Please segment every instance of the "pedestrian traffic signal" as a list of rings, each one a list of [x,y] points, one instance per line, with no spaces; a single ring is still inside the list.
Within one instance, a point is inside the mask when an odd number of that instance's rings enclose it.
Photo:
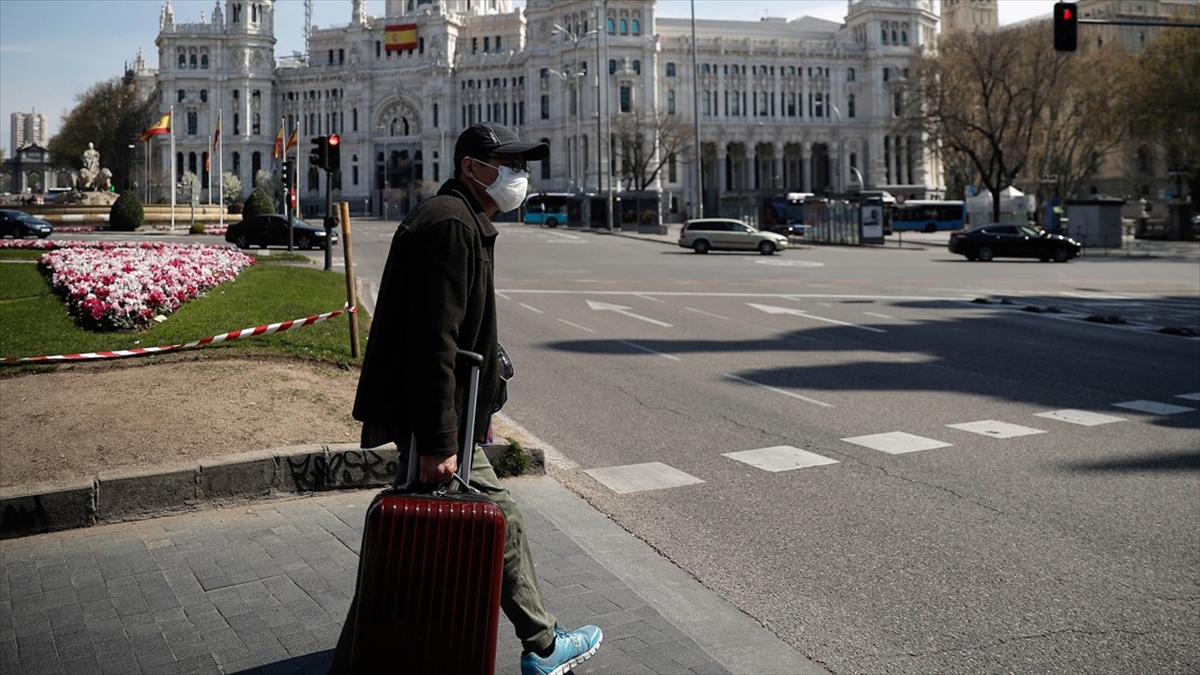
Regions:
[[[325,167],[329,173],[337,173],[340,169],[340,137],[336,134],[332,134],[327,138],[326,159]]]
[[[1073,52],[1077,50],[1078,22],[1078,9],[1076,4],[1067,2],[1056,2],[1053,11],[1054,35],[1054,47],[1056,51]]]
[[[284,160],[281,171],[282,181],[285,189],[291,186],[291,181],[294,171],[293,167],[294,165],[294,160]]]
[[[309,161],[310,159],[310,165],[322,169],[326,169],[328,160],[328,136],[321,136],[310,139],[313,146],[310,152]]]

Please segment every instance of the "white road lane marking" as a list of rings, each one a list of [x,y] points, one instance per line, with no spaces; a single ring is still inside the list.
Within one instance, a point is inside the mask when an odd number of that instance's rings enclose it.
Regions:
[[[581,325],[572,322],[564,319],[559,318],[557,320],[565,324],[586,332],[595,334],[597,331]]]
[[[623,340],[617,340],[617,342],[631,347],[675,361],[681,361],[680,358],[673,355],[662,353],[635,343]]]
[[[948,427],[990,437],[1003,439],[1047,433],[1046,431],[995,420],[983,420],[966,423],[945,425]]]
[[[689,307],[685,307],[685,310],[711,317],[724,320],[733,320],[729,317],[723,316],[695,308]]]
[[[1194,392],[1196,393],[1182,394],[1176,395],[1176,398],[1180,398],[1198,401],[1200,401],[1200,392]]]
[[[1187,407],[1145,400],[1136,400],[1113,404],[1114,406],[1147,413],[1159,415],[1170,415],[1188,412],[1193,412],[1194,408]]]
[[[760,383],[732,374],[726,374],[725,377],[744,383],[759,387],[812,404],[829,408],[835,407],[831,404],[824,402],[781,389]]]
[[[889,432],[878,434],[845,438],[840,440],[890,454],[900,454],[947,447],[952,447],[952,444],[903,432]]]
[[[879,333],[886,333],[886,330],[873,327],[854,324],[834,319],[814,315],[806,311],[797,309],[752,303],[745,303],[749,306],[769,314],[787,314],[833,324]]]
[[[1035,416],[1051,419],[1084,426],[1094,426],[1122,421],[1126,418],[1112,416],[1086,411],[1074,409],[1061,410],[1036,413]]]
[[[621,315],[636,319],[664,327],[673,327],[671,324],[637,314],[632,312],[630,307],[608,303],[597,302],[592,300],[587,300],[587,303],[590,308],[597,311],[611,311]]]
[[[839,463],[838,461],[807,451],[790,446],[776,446],[765,448],[727,453],[723,453],[723,456],[755,467],[773,473],[791,470]]]
[[[647,463],[584,470],[584,472],[615,493],[620,494],[671,488],[705,483],[704,481],[660,462]]]
[[[517,303],[522,307],[534,312],[538,314],[546,314],[541,310],[525,303]]]

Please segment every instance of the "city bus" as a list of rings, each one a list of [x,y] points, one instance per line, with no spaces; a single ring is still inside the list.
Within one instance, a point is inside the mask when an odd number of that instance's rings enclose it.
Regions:
[[[964,228],[966,211],[964,201],[909,200],[902,203],[893,203],[891,210],[891,230],[896,231],[912,231],[933,232],[945,230],[958,230]]]
[[[566,226],[569,222],[568,211],[568,203],[573,196],[565,193],[539,193],[528,195],[524,207],[524,224],[534,224],[554,228],[561,224]]]
[[[758,225],[759,229],[774,232],[785,235],[804,235],[804,200],[813,197],[812,193],[791,192],[783,195],[766,196],[762,198]]]

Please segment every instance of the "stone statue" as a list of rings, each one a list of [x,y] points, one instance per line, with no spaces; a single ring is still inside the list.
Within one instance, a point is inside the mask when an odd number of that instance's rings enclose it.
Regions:
[[[82,156],[83,167],[80,173],[80,177],[81,189],[96,189],[96,181],[100,174],[100,167],[99,152],[95,150],[93,143],[89,142],[87,151],[86,149]]]

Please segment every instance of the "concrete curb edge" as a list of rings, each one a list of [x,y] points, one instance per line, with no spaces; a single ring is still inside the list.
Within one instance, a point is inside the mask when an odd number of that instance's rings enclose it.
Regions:
[[[255,451],[145,469],[107,471],[72,483],[0,487],[0,540],[109,523],[146,519],[164,515],[232,505],[262,499],[391,485],[398,466],[399,450],[392,444],[365,451],[356,444],[314,444]],[[525,475],[545,475],[544,455],[539,448],[523,448],[529,460]],[[511,448],[507,442],[484,447],[492,462]]]

